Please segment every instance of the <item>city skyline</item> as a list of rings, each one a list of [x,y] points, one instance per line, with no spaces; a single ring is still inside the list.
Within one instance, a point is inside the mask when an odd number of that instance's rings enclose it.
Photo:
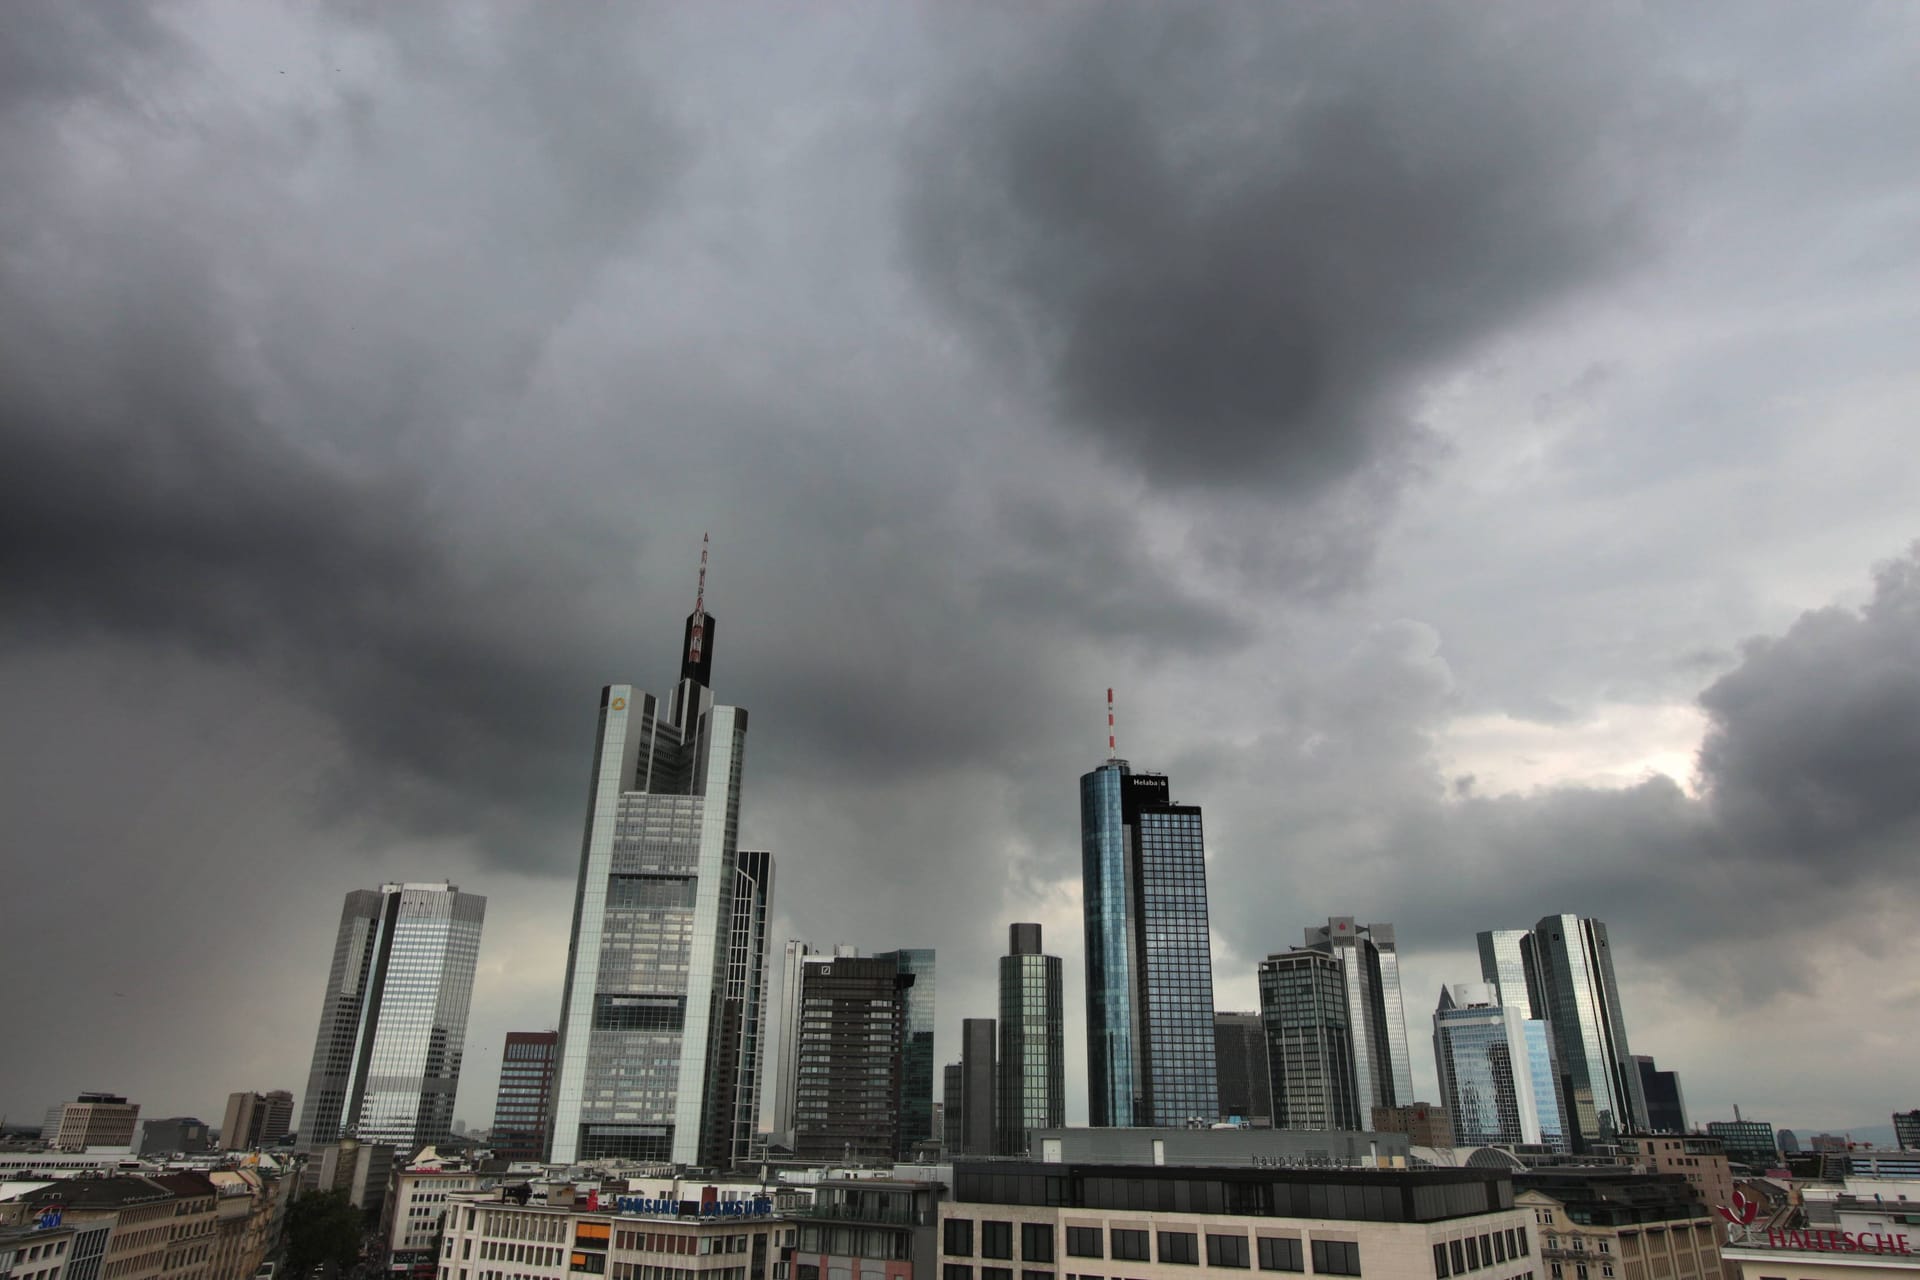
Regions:
[[[1920,966],[1908,929],[1920,642],[1910,311],[1920,264],[1907,228],[1920,14],[1760,5],[1728,25],[1685,10],[1313,10],[1275,6],[1023,11],[912,2],[773,22],[751,6],[569,11],[530,23],[508,7],[108,6],[21,1],[8,28],[24,58],[0,99],[9,247],[0,257],[1,687],[9,973],[58,973],[0,994],[0,1023],[35,1050],[0,1069],[0,1109],[15,1122],[96,1087],[210,1121],[233,1090],[302,1087],[341,894],[388,880],[453,881],[488,896],[459,1111],[484,1123],[505,1031],[555,1025],[601,686],[628,678],[665,696],[702,529],[712,529],[726,701],[754,710],[738,846],[779,856],[767,935],[937,949],[942,1060],[966,1012],[988,1013],[1006,922],[1042,924],[1076,1007],[1084,973],[1074,779],[1100,757],[1111,685],[1122,754],[1204,805],[1216,1008],[1255,1008],[1258,962],[1334,912],[1393,922],[1416,1021],[1440,986],[1475,974],[1474,934],[1568,912],[1608,921],[1632,1048],[1680,1075],[1696,1122],[1746,1108],[1804,1132],[1839,1131],[1915,1105],[1885,1001],[1848,976]],[[1068,1009],[1069,1120],[1085,1117],[1083,1010]]]

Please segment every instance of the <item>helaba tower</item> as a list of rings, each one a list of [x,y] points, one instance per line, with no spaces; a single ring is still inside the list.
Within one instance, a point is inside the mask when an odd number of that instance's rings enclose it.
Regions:
[[[720,1168],[745,1158],[756,1127],[765,1008],[766,930],[772,884],[771,854],[737,850],[737,828],[747,711],[716,702],[711,687],[715,621],[704,609],[706,551],[703,538],[699,592],[684,631],[680,677],[665,705],[632,684],[608,685],[601,696],[563,1002],[550,1157],[555,1163],[618,1157]]]
[[[1137,772],[1115,752],[1110,691],[1108,761],[1080,778],[1089,1106],[1091,1125],[1179,1127],[1218,1119],[1218,1101],[1208,907],[1201,809],[1173,801],[1165,774]]]

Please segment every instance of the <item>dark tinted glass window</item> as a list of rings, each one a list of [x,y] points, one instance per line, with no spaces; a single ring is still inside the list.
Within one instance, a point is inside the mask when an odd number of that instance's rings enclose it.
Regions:
[[[1436,1280],[1447,1280],[1450,1274],[1447,1249],[1445,1243],[1437,1243],[1432,1246],[1434,1273]]]
[[[1361,1274],[1358,1243],[1351,1242],[1314,1240],[1312,1244],[1313,1267],[1316,1274],[1357,1276]]]
[[[969,1265],[948,1263],[943,1265],[942,1280],[973,1280],[973,1267]]]
[[[982,1221],[980,1225],[980,1256],[989,1258],[1008,1259],[1012,1258],[1012,1223],[1003,1221]]]
[[[1300,1239],[1278,1239],[1260,1238],[1257,1243],[1260,1269],[1273,1271],[1300,1272],[1304,1270],[1302,1245]]]
[[[1250,1252],[1247,1237],[1241,1234],[1226,1235],[1209,1233],[1207,1237],[1207,1260],[1209,1266],[1216,1266],[1246,1268],[1250,1266]]]
[[[1450,1241],[1449,1247],[1452,1264],[1452,1269],[1456,1275],[1464,1272],[1468,1269],[1465,1259],[1463,1242],[1459,1240]]]
[[[1055,1257],[1055,1239],[1054,1228],[1051,1223],[1023,1223],[1021,1229],[1021,1255],[1024,1260],[1032,1262],[1052,1262]]]
[[[1102,1233],[1099,1228],[1077,1227],[1067,1227],[1066,1232],[1066,1249],[1069,1256],[1099,1258],[1104,1256]]]
[[[1149,1261],[1149,1240],[1147,1231],[1120,1229],[1116,1228],[1111,1231],[1111,1257],[1116,1260]]]
[[[944,1225],[943,1252],[949,1255],[971,1257],[974,1251],[973,1240],[973,1221],[968,1219],[948,1219]]]
[[[1199,1260],[1197,1234],[1184,1232],[1159,1232],[1158,1237],[1159,1261],[1164,1264],[1168,1263],[1197,1265]]]

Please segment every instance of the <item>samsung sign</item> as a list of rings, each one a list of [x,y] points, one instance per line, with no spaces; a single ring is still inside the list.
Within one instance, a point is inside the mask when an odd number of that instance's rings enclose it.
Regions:
[[[773,1200],[769,1197],[761,1196],[750,1199],[725,1201],[715,1200],[699,1204],[670,1199],[635,1196],[619,1196],[615,1202],[617,1212],[625,1214],[637,1214],[712,1217],[734,1217],[763,1216],[773,1213]]]

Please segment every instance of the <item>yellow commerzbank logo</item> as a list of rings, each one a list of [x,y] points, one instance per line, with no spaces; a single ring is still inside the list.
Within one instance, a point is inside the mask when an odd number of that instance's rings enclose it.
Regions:
[[[626,701],[624,697],[617,696],[612,699],[611,706],[613,710],[624,710],[626,706]]]

